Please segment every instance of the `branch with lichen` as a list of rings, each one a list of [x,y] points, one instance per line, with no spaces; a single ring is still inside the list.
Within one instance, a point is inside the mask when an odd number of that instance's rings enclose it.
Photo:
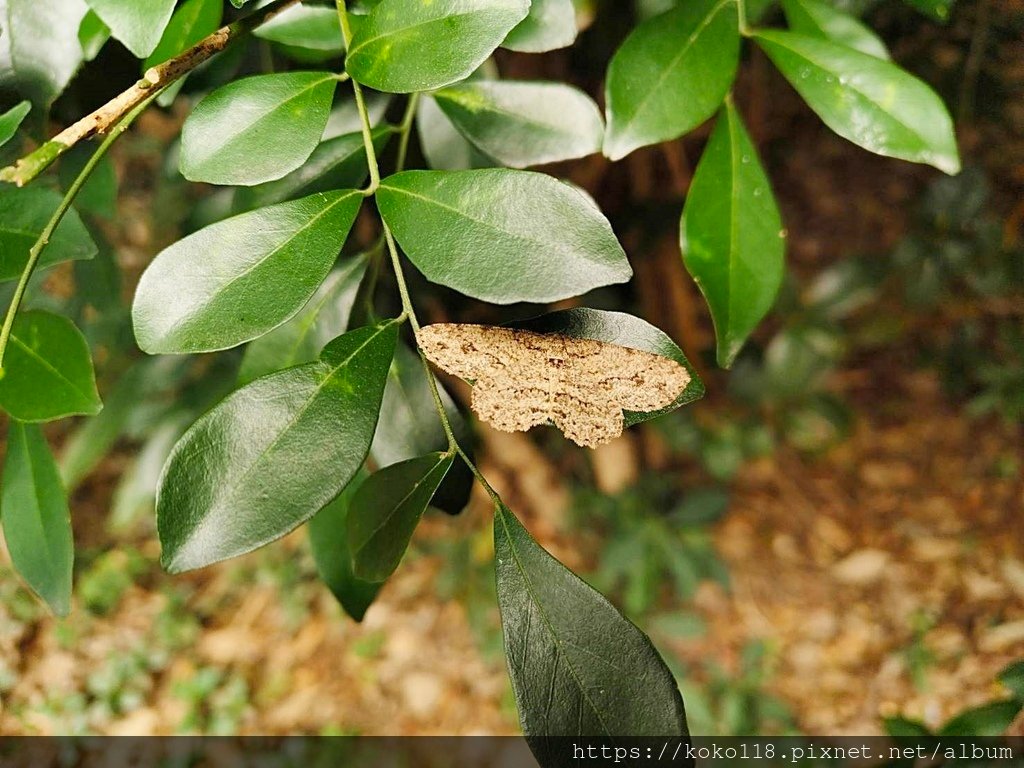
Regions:
[[[155,88],[163,88],[185,75],[224,49],[235,40],[268,21],[299,0],[277,0],[247,16],[217,30],[187,50],[163,63],[148,69],[142,78],[129,88],[96,110],[65,129],[14,164],[0,170],[0,181],[11,182],[20,187],[30,182],[49,167],[55,160],[79,142],[106,133],[121,122],[125,116],[150,96]]]

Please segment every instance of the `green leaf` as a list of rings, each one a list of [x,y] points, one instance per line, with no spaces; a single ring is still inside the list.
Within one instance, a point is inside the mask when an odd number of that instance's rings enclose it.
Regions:
[[[355,32],[346,61],[346,69],[356,81],[385,92],[407,93],[440,88],[466,78],[499,46],[511,30],[526,17],[529,10],[529,0],[476,0],[472,4],[459,0],[382,0],[366,17]]]
[[[612,160],[620,159],[640,147],[679,137],[709,118],[722,102],[733,82],[738,64],[740,40],[736,0],[692,0],[640,24],[629,36],[614,56],[609,67],[606,88],[608,130],[603,151]]]
[[[367,455],[377,419],[387,373],[397,340],[398,322],[390,321],[352,331],[328,344],[318,361],[265,376],[233,393],[194,424],[178,442],[163,472],[157,496],[157,522],[164,567],[173,573],[190,570],[245,553],[276,540],[313,516],[339,493],[355,475]]]
[[[382,584],[363,581],[355,577],[352,568],[352,555],[348,543],[347,524],[352,498],[366,478],[366,471],[360,471],[335,500],[326,505],[309,521],[308,530],[313,556],[321,578],[349,616],[359,623],[381,588]]]
[[[923,737],[932,736],[931,731],[921,722],[917,720],[912,720],[900,716],[896,717],[883,718],[883,723],[886,734],[893,737]]]
[[[1017,700],[1007,700],[988,703],[962,712],[945,723],[938,731],[938,735],[947,736],[959,735],[970,736],[1003,736],[1024,707],[1024,702]]]
[[[605,599],[540,547],[506,506],[499,504],[495,512],[494,531],[497,589],[509,671],[523,730],[541,765],[565,765],[564,746],[545,746],[545,737],[589,736],[598,737],[687,736],[683,702],[671,673],[648,638]]]
[[[13,326],[0,378],[0,407],[16,420],[27,422],[49,421],[72,415],[91,415],[99,412],[102,406],[97,392],[90,353],[85,338],[68,318],[42,311],[25,311],[18,315]]]
[[[723,109],[698,165],[686,200],[681,229],[681,245],[685,264],[707,300],[715,325],[719,366],[729,368],[746,339],[772,306],[783,277],[785,248],[781,219],[767,178],[758,158],[756,150],[735,109],[729,103]]]
[[[706,392],[703,383],[681,349],[661,330],[637,317],[624,313],[584,308],[573,308],[558,311],[510,324],[511,327],[542,333],[556,333],[574,338],[589,339],[648,352],[673,360],[686,368],[690,375],[690,382],[674,403],[661,410],[647,413],[624,412],[626,426],[631,426],[657,417],[702,398]]]
[[[1015,698],[1024,702],[1024,660],[1010,664],[998,674],[997,680],[1004,686],[1011,691]]]
[[[929,86],[893,64],[829,41],[784,31],[764,30],[753,34],[754,39],[808,104],[833,131],[865,149],[878,154],[931,165],[949,174],[959,173],[960,163],[951,119],[941,100]]]
[[[246,3],[251,0],[231,0],[232,5],[236,8],[242,8]]]
[[[118,180],[114,165],[108,154],[104,155],[96,165],[85,183],[80,189],[75,197],[75,205],[82,212],[109,219],[115,217],[118,194]],[[79,145],[66,152],[61,158],[58,174],[61,186],[65,191],[69,189],[95,151],[94,147]]]
[[[436,412],[433,397],[422,362],[417,354],[401,343],[396,350],[383,397],[380,417],[369,454],[378,466],[387,466],[430,453],[447,449],[447,438]],[[460,462],[453,465],[434,497],[433,505],[450,514],[458,514],[468,503],[474,479],[466,464]],[[472,436],[464,418],[446,390],[438,382],[438,391],[457,440],[464,449],[471,452]]]
[[[251,187],[239,187],[235,194],[234,207],[237,212],[276,203],[317,192],[358,187],[368,175],[368,170],[362,133],[353,133],[322,141],[302,166],[280,179]],[[379,153],[383,151],[393,134],[393,130],[386,126],[373,131],[374,150]]]
[[[883,41],[870,29],[856,18],[840,11],[828,3],[821,0],[781,0],[789,26],[793,31],[812,37],[827,39],[882,59],[889,59],[888,51]]]
[[[91,9],[81,21],[78,31],[78,37],[85,61],[92,61],[110,38],[110,30]]]
[[[349,259],[330,273],[307,304],[291,319],[248,345],[239,370],[239,384],[245,384],[265,374],[315,360],[328,342],[346,331],[359,286],[366,270],[366,258],[361,255]]]
[[[10,185],[1,185],[0,190],[0,281],[9,280],[19,277],[28,259],[30,249],[36,241],[61,200],[61,195],[51,190],[35,186],[16,188]],[[39,267],[46,267],[63,261],[94,258],[97,248],[74,209],[67,212],[40,255]]]
[[[499,304],[557,301],[587,292],[596,287],[627,281],[633,272],[607,220],[592,201],[576,188],[543,174],[502,169],[448,172],[438,171],[409,171],[384,179],[376,197],[381,214],[411,260],[428,279],[475,298]]]
[[[512,30],[502,44],[503,47],[520,52],[543,52],[571,46],[577,34],[574,0],[532,0],[530,11],[527,17]]]
[[[383,582],[394,572],[407,548],[415,528],[453,462],[453,453],[434,453],[382,468],[370,476],[353,495],[347,522],[347,536],[353,559],[353,574],[362,581]]]
[[[86,0],[89,6],[110,29],[113,37],[121,42],[138,58],[143,59],[152,53],[160,40],[161,36],[171,17],[175,6],[175,0]]]
[[[226,349],[261,336],[292,317],[306,303],[329,272],[345,240],[363,199],[359,192],[335,191],[244,213],[209,226],[181,240],[159,253],[139,280],[132,311],[136,338],[141,349],[150,353],[183,353]]]
[[[432,94],[438,105],[460,132],[481,151],[505,165],[516,168],[583,157],[601,150],[604,127],[598,107],[586,94],[570,86],[553,83],[536,83],[501,81],[475,81],[455,85]]]
[[[40,119],[54,99],[62,92],[82,62],[82,52],[78,39],[79,27],[88,10],[81,0],[1,0],[0,5],[0,87],[14,90],[31,101],[37,109]]]
[[[417,129],[423,154],[431,168],[438,170],[467,170],[473,168],[486,168],[498,165],[496,161],[486,156],[475,147],[459,132],[430,95],[424,94],[416,116]]]
[[[944,23],[948,22],[949,20],[954,0],[904,0],[911,6],[934,19]]]
[[[334,75],[322,72],[294,72],[249,77],[221,87],[204,98],[183,125],[180,165],[183,175],[190,180],[222,184],[253,185],[278,179],[302,165],[317,146],[326,125],[337,80]]]
[[[177,8],[166,27],[158,44],[142,65],[143,72],[156,65],[163,63],[194,45],[220,27],[223,11],[222,0],[187,0]],[[162,91],[157,102],[163,106],[169,105],[179,92],[187,77],[187,73]]]
[[[341,55],[344,51],[344,43],[337,10],[333,8],[296,5],[283,12],[255,30],[253,35],[285,47],[287,51],[299,53],[297,57],[304,61],[326,60]]]
[[[19,103],[3,114],[0,118],[0,146],[6,144],[16,133],[22,121],[31,109],[31,103],[27,100]]]
[[[6,455],[0,492],[0,518],[7,547],[14,567],[34,592],[40,596],[59,617],[69,613],[72,588],[73,542],[69,508],[56,466],[40,427],[12,421],[9,426]]]

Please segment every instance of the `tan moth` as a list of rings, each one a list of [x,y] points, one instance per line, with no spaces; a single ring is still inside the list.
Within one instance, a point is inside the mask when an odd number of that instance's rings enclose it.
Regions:
[[[589,339],[501,327],[461,324],[435,324],[420,329],[417,341],[428,358],[446,372],[475,382],[472,393],[472,408],[483,421],[502,431],[525,431],[534,426],[550,422],[580,446],[595,447],[620,435],[624,426],[623,410],[648,413],[668,406],[679,397],[691,380],[687,369],[675,361],[656,354]]]

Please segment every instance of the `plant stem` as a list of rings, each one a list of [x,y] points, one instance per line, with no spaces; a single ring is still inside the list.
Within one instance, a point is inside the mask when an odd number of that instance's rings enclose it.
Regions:
[[[420,93],[416,92],[410,95],[402,121],[399,127],[400,137],[396,165],[396,173],[404,170],[411,131],[412,123],[419,103]]]
[[[410,323],[416,337],[416,349],[427,378],[433,401],[448,442],[448,453],[455,453],[462,459],[496,505],[501,503],[500,497],[458,442],[442,400],[436,379],[430,367],[429,362],[418,342],[418,337],[421,327],[415,312],[402,267],[396,242],[386,222],[382,222],[383,232],[395,275],[404,316]],[[372,131],[360,84],[355,78],[351,78],[364,141],[371,182],[362,194],[368,197],[374,195],[380,184],[380,173],[372,139]],[[403,169],[406,159],[410,132],[419,99],[419,93],[412,93],[409,98],[403,119],[398,128],[401,135],[397,163],[397,170]],[[336,0],[336,4],[346,49],[350,47],[352,36],[345,0]]]
[[[0,330],[0,377],[3,373],[3,363],[15,320],[22,303],[30,281],[41,256],[53,233],[71,206],[75,198],[82,188],[99,162],[113,144],[160,93],[165,85],[152,90],[148,97],[134,107],[108,134],[104,140],[91,156],[64,195],[59,204],[29,251],[28,259],[23,269]]]
[[[380,173],[373,144],[372,129],[361,86],[355,78],[351,78],[357,109],[360,117],[365,148],[370,176],[369,185],[363,191],[364,197],[370,197],[376,192],[380,182]],[[349,50],[352,38],[352,33],[347,11],[345,0],[335,0],[346,52]]]
[[[738,24],[741,35],[748,36],[750,32],[746,11],[746,0],[737,0]]]
[[[247,16],[219,29],[177,56],[147,70],[143,78],[101,107],[62,131],[13,165],[0,170],[0,181],[12,182],[22,187],[33,180],[59,157],[78,142],[107,132],[137,106],[148,99],[154,88],[162,89],[226,48],[230,43],[261,25],[299,0],[276,0]]]

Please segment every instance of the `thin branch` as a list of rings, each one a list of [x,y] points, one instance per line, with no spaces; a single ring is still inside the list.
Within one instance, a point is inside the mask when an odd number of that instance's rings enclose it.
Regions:
[[[154,88],[163,88],[191,71],[224,49],[236,39],[247,34],[299,0],[276,0],[266,6],[243,18],[214,32],[181,54],[147,70],[143,78],[101,107],[62,131],[31,153],[20,159],[13,165],[0,170],[0,181],[12,182],[20,187],[32,181],[65,152],[79,142],[106,133],[153,93]]]
[[[354,95],[361,122],[362,132],[370,177],[369,185],[362,191],[365,198],[374,195],[380,183],[380,175],[372,135],[372,130],[361,86],[355,78],[351,78]],[[349,50],[353,35],[347,10],[346,0],[336,0],[336,6],[346,51]]]

